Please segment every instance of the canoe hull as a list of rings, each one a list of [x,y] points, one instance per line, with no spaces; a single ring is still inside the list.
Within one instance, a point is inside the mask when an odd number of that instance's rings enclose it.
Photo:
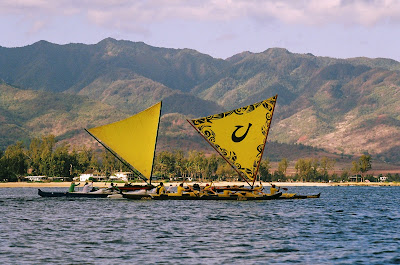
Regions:
[[[224,201],[228,200],[239,201],[268,200],[273,200],[279,198],[280,195],[281,197],[281,193],[276,193],[278,194],[267,196],[268,195],[262,196],[249,197],[237,195],[223,196],[214,195],[210,195],[192,196],[188,194],[184,194],[181,196],[168,196],[168,194],[158,195],[151,195],[151,198],[155,200],[207,200]]]
[[[129,186],[125,186],[117,187],[122,191],[133,191],[146,190],[150,190],[156,187],[152,185],[127,185]]]
[[[151,199],[151,196],[147,194],[136,194],[122,193],[123,198],[129,199],[132,200],[138,200],[147,199]]]
[[[109,195],[112,193],[92,193],[68,192],[47,192],[43,191],[40,189],[38,189],[38,195],[42,197],[74,197],[93,198],[105,198]]]
[[[288,197],[282,196],[277,199],[279,199],[283,200],[288,199],[303,199],[316,198],[320,198],[320,193],[313,195],[295,195],[291,197]]]

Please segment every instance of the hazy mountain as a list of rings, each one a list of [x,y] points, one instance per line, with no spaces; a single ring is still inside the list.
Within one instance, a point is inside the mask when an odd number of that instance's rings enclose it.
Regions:
[[[199,147],[203,145],[197,134],[184,119],[188,117],[205,116],[253,103],[278,94],[278,103],[268,139],[287,144],[299,143],[325,149],[332,152],[351,154],[370,153],[389,161],[400,161],[400,63],[393,60],[380,58],[376,59],[362,58],[340,59],[315,56],[311,54],[295,54],[280,48],[272,48],[260,53],[243,52],[225,60],[217,59],[190,49],[171,49],[152,47],[141,42],[119,41],[108,38],[94,45],[75,44],[59,45],[41,41],[25,47],[15,48],[0,47],[0,107],[0,148],[20,139],[25,139],[42,134],[51,133],[77,144],[90,142],[81,128],[98,125],[134,114],[163,99],[163,114],[160,132],[160,148],[171,148],[175,146]]]

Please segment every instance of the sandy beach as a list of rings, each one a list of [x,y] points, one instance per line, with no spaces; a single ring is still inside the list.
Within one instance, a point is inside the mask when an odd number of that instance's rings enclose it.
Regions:
[[[300,186],[317,186],[321,187],[326,186],[400,186],[400,182],[368,182],[370,183],[362,182],[350,182],[334,183],[306,182],[271,182],[274,184],[281,187]],[[71,182],[12,182],[4,182],[0,184],[0,188],[23,188],[27,187],[34,188],[69,187]],[[214,185],[219,186],[236,185],[240,186],[243,185],[247,186],[247,183],[243,182],[213,182]],[[110,187],[110,182],[105,183],[103,182],[94,182],[94,186],[99,187]],[[174,186],[178,186],[181,182],[163,182],[167,186],[171,185]],[[262,182],[264,187],[270,186],[270,182]],[[141,185],[145,184],[144,182],[142,183],[132,183],[135,185]],[[114,183],[118,186],[123,186],[123,183]],[[84,182],[80,182],[80,185],[77,187],[83,187]],[[206,185],[206,183],[198,183],[202,186]],[[157,181],[152,184],[156,185],[160,182]],[[189,185],[197,182],[189,183],[188,181]]]

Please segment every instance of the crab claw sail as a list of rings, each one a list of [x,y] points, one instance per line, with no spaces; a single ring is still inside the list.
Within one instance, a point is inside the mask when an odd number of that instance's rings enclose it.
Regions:
[[[91,135],[117,155],[124,160],[141,173],[144,178],[151,181],[151,177],[157,138],[160,118],[161,108],[162,103],[160,102],[153,106],[137,114],[123,120],[97,127],[87,130]]]
[[[219,153],[225,160],[233,166],[233,167],[246,182],[253,186],[265,146],[267,137],[277,98],[277,95],[260,102],[230,111],[197,119],[191,120],[192,125]]]

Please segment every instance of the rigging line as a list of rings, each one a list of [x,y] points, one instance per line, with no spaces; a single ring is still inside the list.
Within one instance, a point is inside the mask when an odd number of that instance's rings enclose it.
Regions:
[[[245,178],[239,170],[227,160],[215,146],[206,138],[203,135],[189,120],[186,121],[204,138],[221,156],[226,162],[230,165],[249,186],[251,186],[251,185]]]
[[[160,110],[157,129],[156,139],[155,143],[154,148],[153,158],[151,171],[150,176],[150,186],[151,184],[153,171],[154,165],[155,156],[157,143],[159,130],[160,121],[162,108],[162,101],[160,101]]]
[[[138,174],[134,171],[136,171],[130,164],[126,162],[122,159],[113,151],[98,139],[91,133],[85,128],[83,129],[89,134],[97,141],[107,150],[119,160],[119,161],[132,170],[133,173],[135,174],[139,177],[146,182],[146,184],[151,185],[151,182],[150,184],[146,181],[148,180],[140,174]]]

